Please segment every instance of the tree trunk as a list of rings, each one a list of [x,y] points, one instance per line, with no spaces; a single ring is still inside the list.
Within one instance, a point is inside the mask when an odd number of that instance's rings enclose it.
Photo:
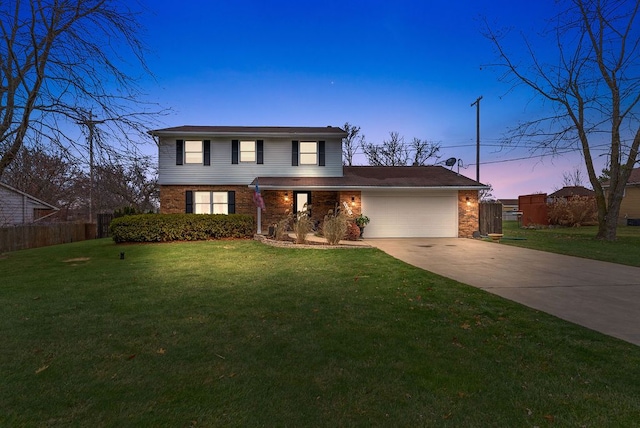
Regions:
[[[598,239],[609,241],[615,241],[617,236],[618,216],[620,208],[619,198],[608,209],[604,219],[599,218],[598,231],[596,237]]]

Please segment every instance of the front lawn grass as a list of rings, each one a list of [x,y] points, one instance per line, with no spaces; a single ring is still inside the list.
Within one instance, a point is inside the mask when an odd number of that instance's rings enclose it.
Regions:
[[[254,241],[221,241],[143,245],[116,245],[107,239],[10,253],[0,260],[1,345],[0,372],[0,426],[183,427],[253,426],[385,426],[484,427],[569,426],[573,427],[638,426],[640,419],[640,348],[577,326],[405,264],[375,249],[301,250],[269,247]]]
[[[543,228],[539,229],[521,229],[516,221],[503,221],[503,233],[505,237],[500,243],[545,251],[610,262],[640,267],[640,227],[630,226],[619,226],[617,230],[617,240],[612,242],[595,239],[597,232],[597,226]]]

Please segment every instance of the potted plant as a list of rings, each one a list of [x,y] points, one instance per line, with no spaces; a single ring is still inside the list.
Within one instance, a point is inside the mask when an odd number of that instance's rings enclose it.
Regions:
[[[370,221],[369,217],[366,216],[362,214],[359,215],[359,216],[355,218],[355,223],[360,229],[360,238],[364,237],[363,236],[364,231],[365,227]]]

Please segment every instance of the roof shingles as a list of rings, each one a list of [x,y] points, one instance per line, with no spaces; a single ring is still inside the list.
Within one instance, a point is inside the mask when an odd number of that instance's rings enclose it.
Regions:
[[[268,188],[313,187],[318,188],[441,188],[445,187],[466,188],[484,188],[484,185],[440,166],[383,167],[363,166],[346,166],[342,169],[345,174],[341,177],[258,177],[251,185],[258,183],[261,187]]]

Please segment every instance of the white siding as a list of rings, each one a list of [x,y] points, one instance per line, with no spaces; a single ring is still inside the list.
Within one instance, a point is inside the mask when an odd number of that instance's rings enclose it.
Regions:
[[[255,138],[264,140],[264,164],[248,163],[231,164],[231,139],[247,139],[246,137],[240,138],[211,138],[204,136],[200,139],[211,140],[211,165],[176,165],[176,142],[177,138],[161,137],[159,144],[159,184],[166,185],[249,184],[257,177],[262,176],[307,177],[321,177],[342,176],[342,148],[340,139],[325,139],[325,160],[326,166],[291,166],[291,139],[277,138]],[[189,135],[189,140],[199,139]],[[305,139],[300,137],[300,141]]]
[[[362,212],[372,220],[365,230],[364,238],[405,237],[458,237],[458,222],[457,191],[444,191],[426,190],[404,191],[362,191]]]
[[[27,197],[21,194],[0,186],[0,226],[7,225],[30,223],[33,219],[34,210],[32,205]]]

